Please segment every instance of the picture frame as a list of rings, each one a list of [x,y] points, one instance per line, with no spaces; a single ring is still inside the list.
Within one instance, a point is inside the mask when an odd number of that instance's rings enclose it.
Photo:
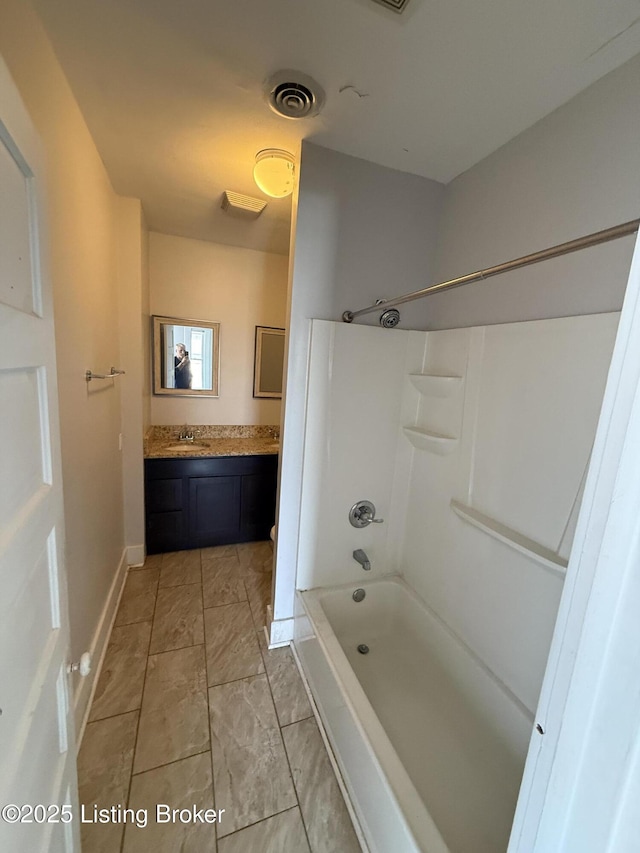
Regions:
[[[282,391],[284,364],[285,329],[276,327],[256,326],[255,339],[254,380],[254,387],[253,394],[254,398],[267,398],[278,399],[282,397]]]
[[[154,315],[152,321],[153,393],[160,396],[219,397],[220,349],[220,324],[213,321]]]

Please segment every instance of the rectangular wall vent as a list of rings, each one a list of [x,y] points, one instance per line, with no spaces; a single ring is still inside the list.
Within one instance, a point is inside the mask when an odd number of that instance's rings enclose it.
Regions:
[[[267,202],[261,199],[252,197],[231,191],[224,191],[221,206],[224,211],[236,212],[240,211],[248,215],[255,217],[259,216],[267,206]]]
[[[373,1],[397,13],[402,13],[405,9],[408,4],[409,0],[375,0]]]

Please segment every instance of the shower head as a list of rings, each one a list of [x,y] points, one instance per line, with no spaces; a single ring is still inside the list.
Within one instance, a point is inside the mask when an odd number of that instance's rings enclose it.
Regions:
[[[398,310],[394,308],[390,308],[382,313],[379,320],[380,324],[383,328],[393,328],[398,325],[400,318],[400,314]]]

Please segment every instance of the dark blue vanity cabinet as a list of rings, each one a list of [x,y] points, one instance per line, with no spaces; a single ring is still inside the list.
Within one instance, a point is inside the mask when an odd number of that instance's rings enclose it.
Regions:
[[[275,520],[277,469],[278,455],[251,456],[145,459],[146,548],[148,554],[257,540],[267,540]]]

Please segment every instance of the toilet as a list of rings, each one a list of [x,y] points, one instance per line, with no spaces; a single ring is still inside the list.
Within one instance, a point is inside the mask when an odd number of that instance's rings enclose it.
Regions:
[[[263,567],[263,571],[272,571],[273,565],[273,549],[274,545],[272,543],[271,547],[271,556],[264,562]],[[271,542],[275,544],[275,524],[270,531],[270,538]]]

